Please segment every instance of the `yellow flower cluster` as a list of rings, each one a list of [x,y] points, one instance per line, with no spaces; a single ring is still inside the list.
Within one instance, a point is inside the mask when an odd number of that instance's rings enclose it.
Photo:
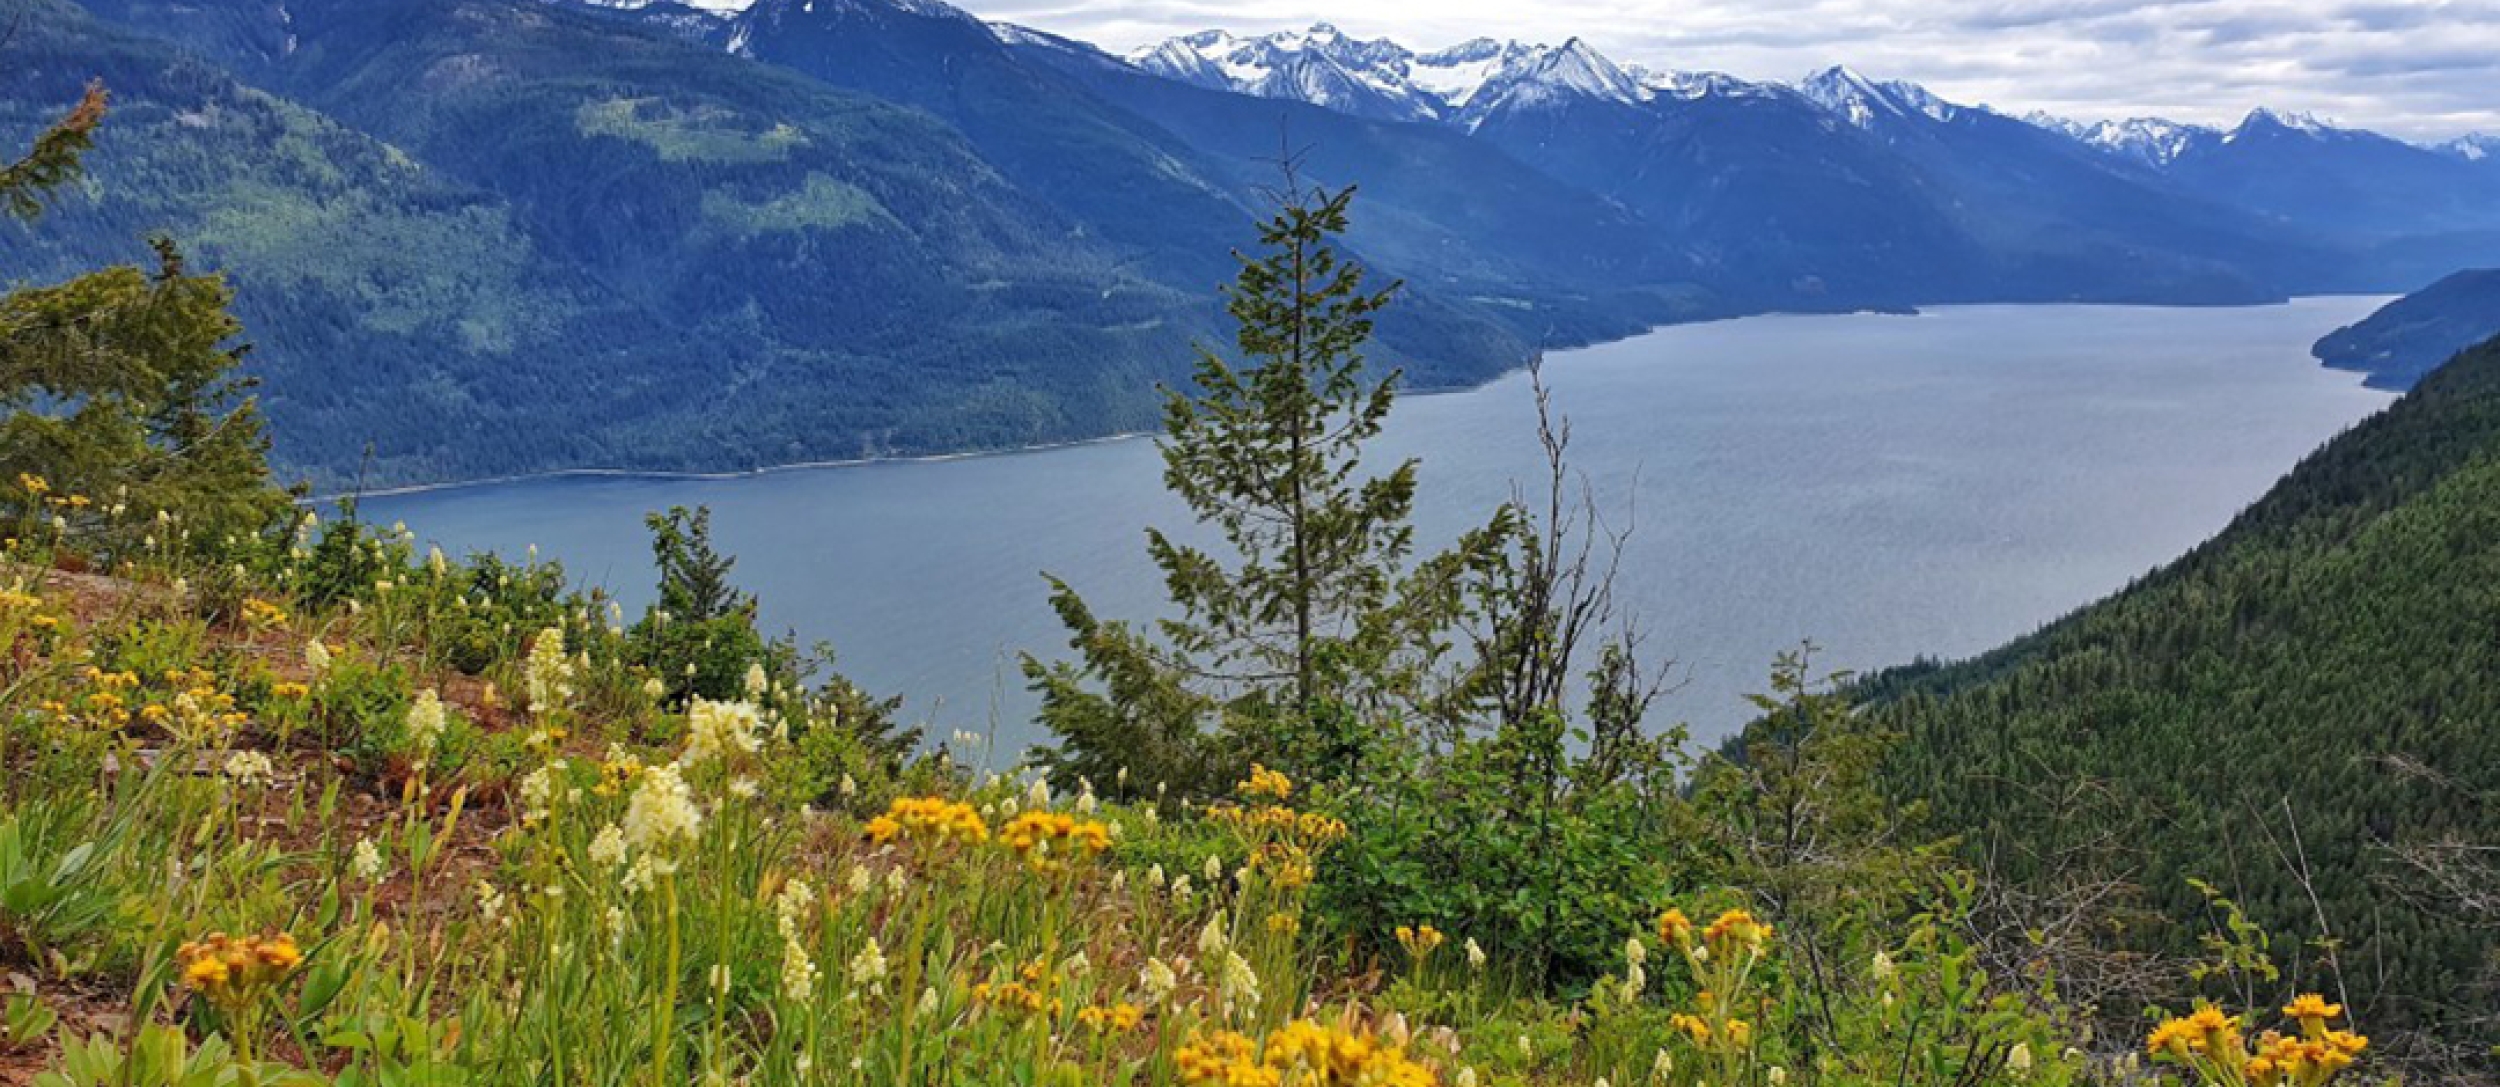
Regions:
[[[1285,842],[1270,842],[1255,849],[1250,858],[1250,868],[1264,874],[1270,883],[1281,890],[1293,891],[1308,887],[1316,877],[1316,867],[1308,852],[1298,846]]]
[[[904,837],[936,843],[956,841],[978,842],[988,840],[991,830],[972,805],[932,796],[898,798],[889,805],[888,811],[867,823],[866,832],[872,841],[882,844]]]
[[[974,985],[971,990],[972,999],[976,1002],[1026,1014],[1037,1014],[1046,1010],[1056,1013],[1062,1004],[1042,990],[1019,982],[1010,982],[994,985],[985,982]]]
[[[1773,933],[1773,928],[1742,909],[1732,909],[1723,912],[1705,928],[1698,928],[1700,945],[1708,948],[1712,954],[1723,956],[1734,951],[1760,952]],[[1689,953],[1695,948],[1696,924],[1679,908],[1668,908],[1656,919],[1655,932],[1664,943]]]
[[[1090,858],[1108,849],[1110,842],[1108,826],[1100,821],[1080,820],[1068,815],[1043,811],[1030,811],[1016,816],[1000,830],[1000,841],[1036,871],[1053,871],[1064,868],[1068,857]]]
[[[2186,1017],[2168,1019],[2157,1025],[2148,1038],[2147,1047],[2153,1056],[2185,1061],[2198,1054],[2229,1053],[2243,1048],[2239,1022],[2209,1004]]]
[[[1704,942],[1717,952],[1737,945],[1758,951],[1772,933],[1771,926],[1757,921],[1746,910],[1736,909],[1723,912],[1703,933]]]
[[[2154,1058],[2183,1066],[2206,1081],[2247,1083],[2252,1087],[2322,1087],[2367,1049],[2368,1038],[2328,1026],[2328,1021],[2342,1016],[2343,1008],[2316,994],[2302,994],[2281,1011],[2299,1024],[2300,1034],[2292,1037],[2268,1030],[2257,1038],[2253,1053],[2244,1041],[2240,1021],[2207,1004],[2187,1016],[2163,1021],[2148,1035],[2147,1048]]]
[[[1195,1087],[1319,1087],[1432,1087],[1440,1082],[1432,1070],[1407,1058],[1401,1047],[1385,1043],[1367,1034],[1299,1019],[1275,1030],[1262,1045],[1237,1032],[1219,1031],[1195,1037],[1176,1054],[1175,1063],[1184,1083]]]
[[[1730,1018],[1715,1030],[1708,1020],[1684,1013],[1673,1013],[1669,1020],[1669,1028],[1685,1035],[1698,1047],[1709,1047],[1715,1039],[1731,1050],[1743,1050],[1750,1045],[1753,1035],[1752,1025],[1746,1020]]]
[[[1671,946],[1681,947],[1689,944],[1695,926],[1680,908],[1669,908],[1657,919],[1656,930],[1661,940]]]
[[[1432,926],[1424,925],[1420,927],[1401,925],[1395,928],[1395,938],[1412,958],[1419,963],[1427,959],[1445,940],[1444,935]]]
[[[1136,1005],[1124,1001],[1105,1006],[1089,1006],[1078,1010],[1077,1017],[1080,1025],[1100,1033],[1124,1033],[1135,1030],[1142,1023],[1142,1010]]]
[[[620,795],[643,770],[642,762],[632,755],[619,751],[601,763],[599,769],[599,780],[592,790],[595,795],[605,797]]]
[[[222,1008],[237,1009],[250,1006],[269,993],[302,962],[302,955],[291,935],[283,934],[267,937],[231,937],[223,933],[213,933],[199,941],[185,942],[178,950],[182,984]]]
[[[268,630],[282,625],[288,621],[288,614],[275,603],[256,597],[246,598],[241,607],[241,617],[246,624],[257,629]]]
[[[1209,811],[1210,818],[1239,832],[1272,836],[1281,839],[1291,839],[1311,849],[1323,848],[1342,840],[1349,832],[1341,821],[1324,815],[1298,812],[1280,805],[1269,805],[1253,809],[1230,806],[1216,807]]]
[[[985,982],[972,986],[971,997],[975,1002],[1025,1014],[1058,1013],[1064,1004],[1050,993],[1058,981],[1045,960],[1034,960],[1019,968],[1017,980],[996,984]]]
[[[1279,803],[1289,800],[1294,790],[1294,785],[1290,778],[1283,773],[1269,769],[1258,763],[1252,763],[1250,777],[1236,785],[1238,793],[1246,797],[1272,799]]]
[[[43,600],[40,596],[26,591],[19,587],[0,588],[0,614],[22,611],[33,612],[41,608]]]

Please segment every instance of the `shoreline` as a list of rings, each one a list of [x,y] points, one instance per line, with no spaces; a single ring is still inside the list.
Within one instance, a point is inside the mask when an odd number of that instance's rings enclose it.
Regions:
[[[309,495],[295,502],[301,508],[354,499],[393,498],[542,481],[597,479],[696,482],[727,482],[791,472],[916,465],[1035,454],[1151,438],[1157,430],[1139,430],[1015,446],[936,453],[788,462],[745,469],[710,471],[589,467],[550,469],[476,478],[390,486],[358,491],[336,491]],[[1871,308],[1852,311],[1776,311],[1661,324],[1621,337],[1548,349],[1540,354],[1555,355],[1629,341],[1677,327],[1767,317],[1827,317],[1867,315],[1919,317],[1938,310],[1998,306],[2064,305],[2170,309],[2281,307],[2306,298],[2387,297],[2364,292],[2294,295],[2283,299],[2220,306],[2124,302],[1976,302],[1942,303],[1906,309]],[[1400,396],[1440,396],[1478,391],[1525,372],[1529,364],[1524,361],[1472,383],[1402,389]]]

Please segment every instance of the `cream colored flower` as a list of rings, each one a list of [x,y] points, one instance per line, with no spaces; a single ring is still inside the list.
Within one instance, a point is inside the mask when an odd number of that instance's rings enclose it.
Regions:
[[[888,970],[888,962],[877,939],[872,936],[850,962],[848,972],[851,983],[856,987],[864,987],[880,993]]]
[[[623,823],[625,838],[636,849],[648,852],[661,852],[680,842],[691,843],[699,834],[702,817],[692,799],[690,790],[674,764],[662,764],[643,771],[638,787],[629,802]]]
[[[571,698],[574,663],[567,653],[562,628],[548,626],[537,635],[525,665],[525,676],[528,694],[528,708],[532,714],[542,716],[561,710]]]
[[[420,763],[430,761],[446,729],[447,723],[445,709],[436,690],[429,688],[419,693],[410,708],[406,717],[406,728],[408,743]]]

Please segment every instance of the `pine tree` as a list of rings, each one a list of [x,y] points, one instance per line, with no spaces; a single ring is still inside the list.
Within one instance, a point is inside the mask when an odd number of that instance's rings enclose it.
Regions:
[[[1419,703],[1436,654],[1434,634],[1459,598],[1444,583],[1465,561],[1444,555],[1409,569],[1417,462],[1409,460],[1367,477],[1362,455],[1393,405],[1398,374],[1374,375],[1363,356],[1377,314],[1398,288],[1367,289],[1363,268],[1337,253],[1355,190],[1302,187],[1289,166],[1277,211],[1260,226],[1258,255],[1237,255],[1241,271],[1224,293],[1237,329],[1234,360],[1202,347],[1191,391],[1165,390],[1164,482],[1226,545],[1219,554],[1149,529],[1149,552],[1180,615],[1156,625],[1157,639],[1096,618],[1069,586],[1053,579],[1053,604],[1070,628],[1083,665],[1043,666],[1027,657],[1026,672],[1044,699],[1043,718],[1064,743],[1051,757],[1062,774],[1102,780],[1123,768],[1178,783],[1227,772],[1228,763],[1255,756],[1320,776],[1352,773],[1401,710]],[[1233,759],[1210,749],[1203,721],[1216,716]]]

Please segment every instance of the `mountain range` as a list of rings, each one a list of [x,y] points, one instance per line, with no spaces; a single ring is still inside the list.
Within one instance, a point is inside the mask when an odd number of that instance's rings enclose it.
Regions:
[[[2148,120],[2089,125],[2007,115],[1835,67],[1789,85],[1617,65],[1583,39],[1552,47],[1483,39],[1427,53],[1330,29],[1249,38],[1210,30],[1126,56],[923,0],[0,0],[15,25],[0,133],[30,134],[99,75],[118,96],[86,193],[30,229],[0,228],[0,267],[21,283],[144,254],[141,234],[165,231],[236,281],[283,467],[326,486],[437,481],[577,467],[715,470],[1064,441],[1151,425],[1157,384],[1184,376],[1193,343],[1226,340],[1216,295],[1289,155],[1306,183],[1361,185],[1349,248],[1406,294],[1383,318],[1375,358],[1420,387],[1480,382],[1545,349],[1631,334],[1662,323],[1775,311],[1832,311],[1978,301],[2262,302],[2298,293],[2405,290],[2500,256],[2500,158],[2485,139],[2427,147],[2261,110],[2228,132]]]

